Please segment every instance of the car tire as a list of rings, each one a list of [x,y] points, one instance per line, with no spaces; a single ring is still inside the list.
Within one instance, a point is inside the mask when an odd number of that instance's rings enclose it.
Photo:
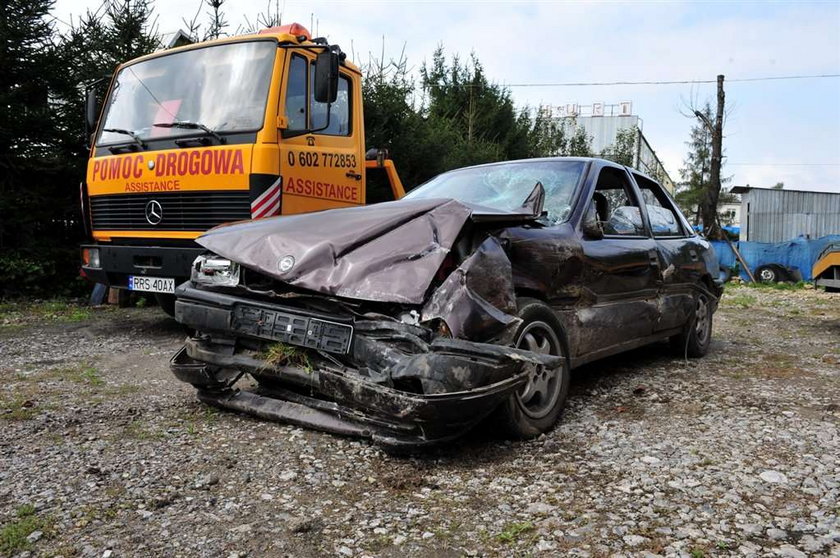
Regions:
[[[552,370],[543,370],[531,377],[526,385],[515,393],[498,408],[497,415],[497,423],[509,437],[520,439],[533,438],[551,429],[556,423],[564,406],[570,384],[570,363],[567,339],[562,326],[553,311],[540,300],[529,298],[519,298],[518,302],[518,317],[523,320],[514,337],[516,347],[543,353],[565,356],[565,362],[562,367]]]
[[[758,282],[765,283],[776,283],[784,280],[784,275],[781,269],[775,265],[765,265],[757,268],[754,276]]]
[[[698,358],[707,355],[711,342],[713,319],[713,303],[709,295],[704,292],[699,292],[694,297],[695,303],[694,310],[684,328],[683,332],[678,335],[671,337],[670,341],[675,350],[680,354],[692,358]]]
[[[175,317],[175,294],[155,293],[155,298],[160,308],[167,314],[171,317]]]

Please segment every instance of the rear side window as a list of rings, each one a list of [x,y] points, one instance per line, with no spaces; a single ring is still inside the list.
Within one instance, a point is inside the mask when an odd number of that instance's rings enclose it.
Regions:
[[[634,173],[634,178],[640,189],[646,208],[654,237],[685,236],[685,232],[681,224],[680,216],[671,200],[659,184],[638,174]]]

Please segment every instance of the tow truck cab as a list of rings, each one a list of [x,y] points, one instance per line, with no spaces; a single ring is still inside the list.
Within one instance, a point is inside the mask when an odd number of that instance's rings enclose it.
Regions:
[[[193,240],[210,228],[230,222],[358,205],[402,197],[404,191],[393,165],[383,152],[373,150],[366,159],[360,69],[345,59],[338,47],[314,38],[298,23],[246,35],[201,43],[150,54],[117,67],[97,121],[94,95],[88,95],[87,120],[93,133],[85,182],[80,186],[83,215],[92,242],[82,246],[82,268],[86,277],[109,286],[156,293],[165,309],[170,308],[176,284],[188,278],[192,262],[203,250]],[[368,169],[384,168],[391,188],[372,192],[367,179]]]

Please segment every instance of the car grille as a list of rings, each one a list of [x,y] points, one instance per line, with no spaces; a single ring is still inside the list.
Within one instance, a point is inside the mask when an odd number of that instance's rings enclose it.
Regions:
[[[223,223],[251,218],[249,191],[202,191],[192,192],[142,194],[123,194],[90,196],[90,203],[93,228],[97,230],[170,230],[203,231]],[[150,223],[146,217],[146,206],[153,200],[160,204],[161,220],[156,224]]]

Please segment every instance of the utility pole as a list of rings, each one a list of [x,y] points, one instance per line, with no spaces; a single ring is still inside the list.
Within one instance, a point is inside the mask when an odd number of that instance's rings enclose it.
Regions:
[[[711,156],[710,179],[700,204],[700,211],[706,236],[713,239],[720,236],[717,215],[717,208],[721,187],[722,145],[725,96],[723,85],[724,81],[724,75],[717,75],[717,108],[714,125],[699,109],[694,111],[695,116],[706,126],[712,136],[712,151]]]

